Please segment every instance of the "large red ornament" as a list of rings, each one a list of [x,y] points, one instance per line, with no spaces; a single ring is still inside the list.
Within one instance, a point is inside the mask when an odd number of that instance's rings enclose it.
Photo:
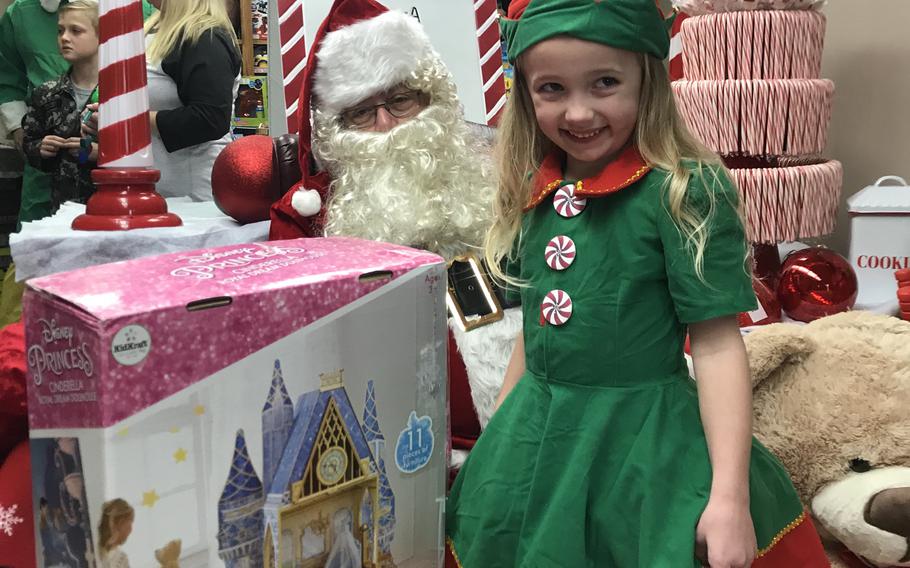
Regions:
[[[219,155],[214,162],[212,173],[212,186],[214,201],[221,211],[242,223],[250,223],[269,219],[270,206],[281,197],[281,190],[276,180],[273,161],[274,145],[272,138],[264,135],[249,135],[231,142]]]
[[[858,288],[856,275],[849,262],[842,256],[828,249],[821,247],[811,247],[791,253],[784,261],[777,290],[778,298],[785,313],[793,319],[808,322],[852,308],[856,300]]]
[[[0,329],[0,463],[2,463],[7,454],[18,443],[28,438],[27,392],[26,379],[26,363],[24,327],[21,321]]]

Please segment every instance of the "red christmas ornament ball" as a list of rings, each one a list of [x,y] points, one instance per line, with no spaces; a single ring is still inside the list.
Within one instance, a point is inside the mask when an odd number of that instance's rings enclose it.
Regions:
[[[848,310],[855,304],[858,288],[856,274],[848,261],[842,256],[831,250],[821,247],[811,247],[791,253],[784,261],[777,290],[777,294],[783,310],[789,317],[799,321],[808,322],[830,315]]]
[[[18,443],[28,438],[28,420],[24,326],[20,321],[9,325],[0,330],[0,464],[11,449]]]
[[[279,185],[275,180],[273,161],[274,146],[272,138],[264,135],[249,135],[232,142],[221,152],[215,161],[212,172],[212,186],[214,201],[221,211],[243,224],[270,219],[270,206],[281,197]]]

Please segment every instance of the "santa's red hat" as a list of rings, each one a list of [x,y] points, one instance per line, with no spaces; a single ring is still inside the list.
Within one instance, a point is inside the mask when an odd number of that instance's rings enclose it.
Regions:
[[[391,11],[374,0],[336,0],[316,34],[304,72],[298,111],[299,137],[299,160],[302,172],[301,181],[272,206],[270,236],[271,240],[321,236],[324,223],[330,178],[325,171],[317,172],[313,156],[311,110],[314,105],[327,114],[337,114],[359,102],[404,82],[427,60],[439,60],[424,30],[416,19],[403,13]]]

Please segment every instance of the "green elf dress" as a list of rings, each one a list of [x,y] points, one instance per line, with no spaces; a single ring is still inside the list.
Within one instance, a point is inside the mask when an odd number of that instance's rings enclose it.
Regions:
[[[447,506],[447,533],[456,564],[464,568],[548,567],[653,568],[699,566],[694,549],[696,525],[709,497],[712,471],[695,388],[682,353],[687,324],[755,309],[755,298],[744,262],[746,247],[743,228],[735,209],[738,193],[722,171],[693,175],[688,194],[693,205],[707,211],[709,187],[716,195],[703,267],[704,281],[696,275],[692,256],[666,205],[666,172],[649,168],[632,146],[594,178],[577,181],[562,180],[562,157],[548,156],[535,179],[533,198],[526,208],[516,254],[508,272],[530,284],[521,291],[527,369],[483,433],[453,484]],[[782,465],[759,443],[753,440],[750,470],[751,511],[760,552],[753,567],[808,568],[828,566],[820,541]]]

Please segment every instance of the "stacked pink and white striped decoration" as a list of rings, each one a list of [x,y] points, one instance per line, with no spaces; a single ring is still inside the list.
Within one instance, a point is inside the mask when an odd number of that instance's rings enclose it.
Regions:
[[[152,166],[151,135],[148,114],[149,109],[142,5],[140,0],[101,0],[99,7],[100,46],[99,51],[99,166],[110,168],[148,168]]]
[[[753,243],[772,243],[822,235],[834,230],[842,182],[842,164],[819,157],[826,147],[834,93],[833,82],[819,78],[826,19],[816,9],[822,2],[807,0],[673,0],[677,7],[697,16],[688,17],[679,28],[683,78],[672,83],[678,108],[693,134],[724,157],[738,183],[747,217],[747,234]]]
[[[480,56],[481,73],[483,82],[483,93],[485,101],[486,119],[488,125],[496,125],[506,101],[506,94],[502,56],[502,49],[498,19],[499,15],[496,0],[475,0],[474,6],[478,45]]]
[[[715,13],[758,10],[804,10],[818,8],[825,4],[826,0],[673,0],[673,4],[680,10],[691,15],[701,15]]]
[[[778,80],[724,80],[680,81],[673,84],[679,110],[693,132],[708,146],[723,155],[736,154],[755,156],[805,156],[820,154],[826,147],[835,86],[831,81],[819,79],[782,79]]]
[[[281,64],[285,105],[285,110],[288,132],[298,133],[298,109],[304,69],[306,64],[306,48],[303,13],[303,0],[278,0],[279,20],[279,35],[281,47]]]

